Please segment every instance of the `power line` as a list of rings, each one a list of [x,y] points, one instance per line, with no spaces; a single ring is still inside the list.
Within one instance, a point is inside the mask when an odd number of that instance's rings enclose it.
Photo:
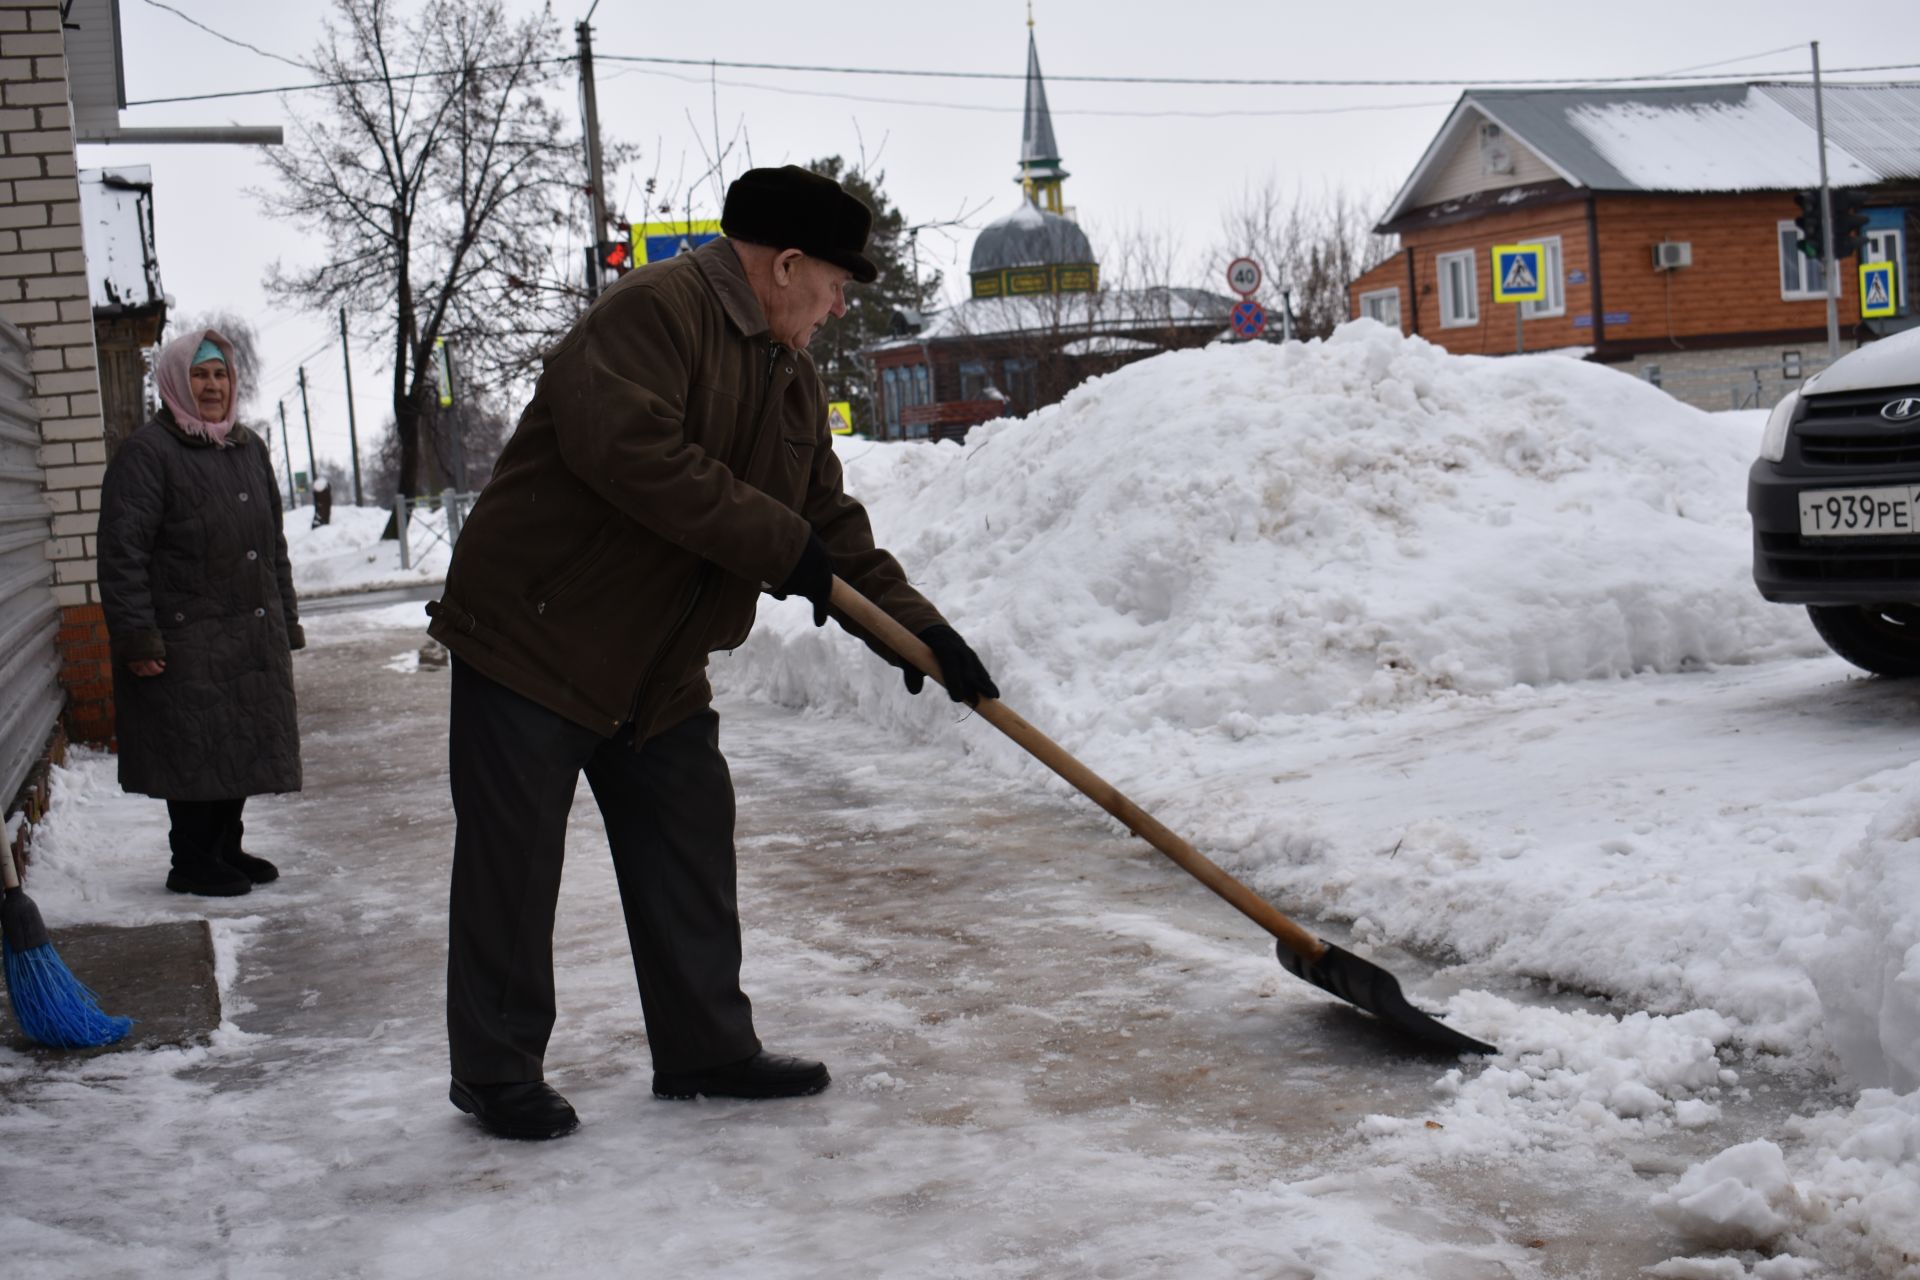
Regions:
[[[1054,116],[1081,117],[1167,118],[1217,118],[1327,115],[1449,106],[1451,101],[1425,101],[1412,103],[1373,103],[1331,107],[1293,108],[1245,108],[1204,111],[1179,109],[1147,110],[1061,108],[1053,111]],[[835,100],[1004,114],[1023,114],[1025,106],[981,104],[854,94],[725,79],[710,82],[732,88]],[[689,84],[708,85],[709,79],[679,75],[669,71],[632,67],[604,79],[633,74],[661,77]]]
[[[1699,75],[1672,72],[1634,76],[1513,78],[1458,77],[1443,79],[1329,78],[1263,78],[1120,76],[1050,74],[1049,82],[1130,85],[1307,88],[1378,88],[1542,86],[1568,87],[1673,83],[1702,79]],[[779,71],[797,73],[1000,81],[1024,81],[1025,73],[858,67],[596,54],[600,61],[689,67]],[[506,70],[578,61],[570,54],[512,62],[377,76],[317,81],[304,84],[132,100],[128,107],[271,95],[454,75],[467,71]],[[1920,69],[1920,62],[1832,68],[1826,74],[1863,74]],[[1791,77],[1806,74],[1802,68],[1786,68],[1746,73],[1752,79]]]
[[[1497,77],[1458,77],[1443,79],[1198,77],[1049,74],[1045,77],[1049,83],[1255,87],[1450,87],[1462,85],[1592,85],[1653,83],[1701,78],[1697,76],[1669,73],[1605,77],[1568,76],[1531,78]],[[701,67],[852,75],[983,80],[1026,80],[1026,73],[856,67],[601,54],[595,56],[605,61]],[[1833,68],[1827,74],[1913,69],[1920,63]],[[1749,73],[1756,76],[1803,75],[1803,69]]]
[[[314,68],[295,60],[267,50],[230,36],[197,20],[181,10],[159,0],[145,0],[149,5],[175,15],[191,25],[229,44],[286,64],[310,73]]]

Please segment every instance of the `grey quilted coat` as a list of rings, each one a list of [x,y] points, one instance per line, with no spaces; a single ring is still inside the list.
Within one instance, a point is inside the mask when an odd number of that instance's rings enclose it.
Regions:
[[[165,408],[120,447],[105,474],[98,537],[99,584],[113,658],[120,782],[126,790],[171,800],[216,800],[299,790],[302,782],[291,653],[305,643],[298,619],[276,480],[262,439],[236,423],[224,448],[182,431]],[[163,674],[141,678],[126,667],[139,658],[165,661]]]

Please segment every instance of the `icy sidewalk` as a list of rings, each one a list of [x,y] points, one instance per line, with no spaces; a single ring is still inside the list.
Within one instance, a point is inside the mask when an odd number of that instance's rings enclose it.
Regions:
[[[1816,1101],[1797,1086],[1745,1093],[1700,1127],[1625,1118],[1578,1091],[1611,1073],[1615,1083],[1718,1069],[1709,1026],[1502,1005],[1501,1016],[1561,1051],[1569,1018],[1604,1023],[1588,1061],[1503,1058],[1496,1074],[1405,1053],[1348,1010],[1281,972],[1266,939],[1165,863],[1080,806],[1012,792],[955,753],[882,741],[850,723],[727,702],[721,730],[739,782],[747,980],[769,1046],[826,1057],[837,1080],[820,1098],[773,1104],[656,1102],[616,895],[596,817],[582,787],[556,941],[561,1011],[547,1069],[584,1115],[580,1134],[549,1146],[489,1140],[447,1104],[441,1015],[445,884],[452,831],[443,781],[445,673],[413,669],[415,607],[316,619],[313,649],[298,658],[309,790],[249,807],[249,842],[286,869],[281,883],[233,903],[188,902],[159,890],[165,843],[158,803],[118,796],[104,758],[75,768],[36,886],[52,921],[212,916],[221,945],[227,1021],[211,1046],[51,1066],[0,1053],[0,1225],[12,1256],[42,1275],[428,1276],[519,1272],[573,1275],[872,1276],[1630,1276],[1687,1248],[1646,1213],[1649,1195],[1725,1145],[1776,1131],[1784,1109]],[[1452,1121],[1472,1100],[1525,1087],[1540,1096],[1537,1111],[1506,1107],[1498,1134]],[[1602,1127],[1568,1121],[1581,1105],[1614,1117]]]

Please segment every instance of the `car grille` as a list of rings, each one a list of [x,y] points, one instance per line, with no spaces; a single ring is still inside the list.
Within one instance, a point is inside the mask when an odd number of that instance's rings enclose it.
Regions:
[[[1810,396],[1805,401],[1793,433],[1800,462],[1809,467],[1848,469],[1855,472],[1920,468],[1920,419],[1896,425],[1880,417],[1880,409],[1892,400],[1920,397],[1920,387],[1900,388]]]

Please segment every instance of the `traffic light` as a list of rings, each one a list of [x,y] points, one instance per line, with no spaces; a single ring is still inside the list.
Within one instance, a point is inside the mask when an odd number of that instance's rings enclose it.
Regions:
[[[1863,246],[1863,235],[1869,220],[1863,209],[1864,200],[1861,192],[1850,190],[1834,190],[1832,194],[1833,215],[1834,259],[1838,260],[1858,256]]]
[[[612,241],[603,241],[597,246],[598,260],[602,269],[617,277],[623,274],[634,266],[632,245],[629,240],[623,239]]]
[[[1823,239],[1822,194],[1819,189],[1795,192],[1794,199],[1801,212],[1794,222],[1798,232],[1797,247],[1802,254],[1816,260],[1824,259]]]

